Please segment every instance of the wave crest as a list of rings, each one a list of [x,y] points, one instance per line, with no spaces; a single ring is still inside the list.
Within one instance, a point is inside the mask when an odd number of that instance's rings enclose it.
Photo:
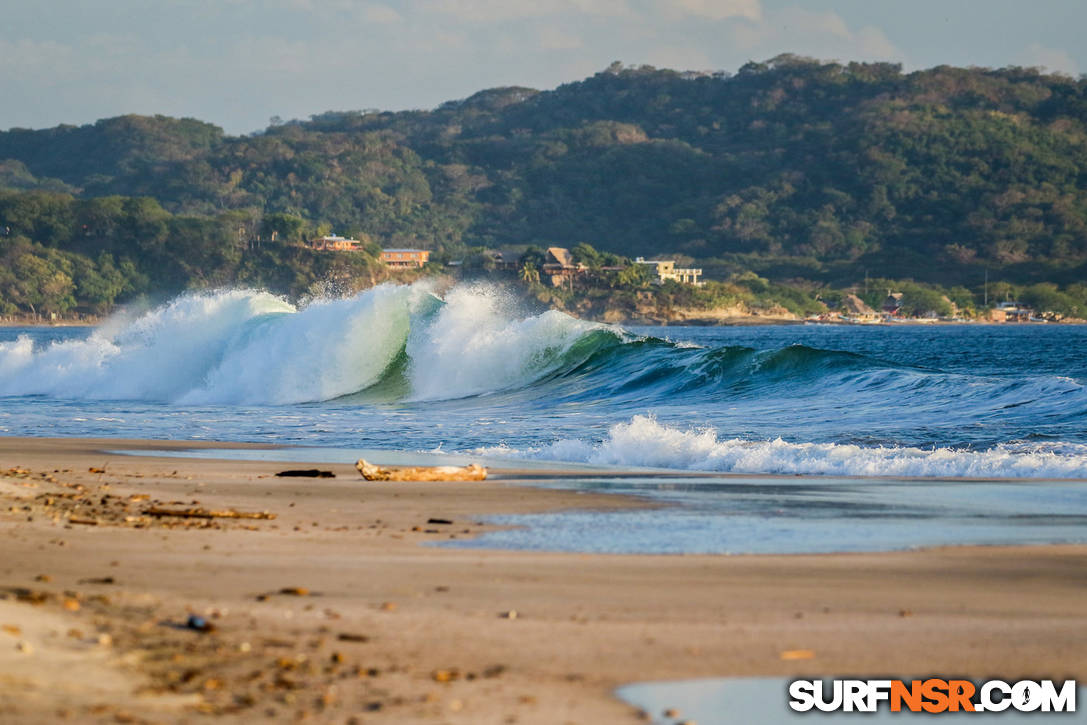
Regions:
[[[0,345],[0,395],[41,395],[67,399],[147,400],[190,405],[221,404],[289,404],[326,401],[365,391],[381,383],[397,397],[418,400],[451,399],[522,387],[575,363],[565,356],[587,336],[605,328],[555,311],[521,317],[511,314],[514,299],[497,288],[484,286],[455,287],[443,301],[434,296],[426,282],[408,286],[384,284],[349,298],[315,300],[300,309],[265,292],[246,290],[190,293],[133,318],[118,316],[92,332],[86,339],[61,341],[36,349],[28,335]],[[408,378],[390,382],[390,376]]]
[[[876,477],[1008,478],[1087,478],[1087,444],[1003,444],[977,451],[940,447],[930,449],[890,446],[871,447],[831,443],[790,443],[780,439],[764,441],[720,438],[713,427],[683,430],[659,423],[654,417],[637,415],[628,422],[612,425],[603,441],[594,443],[574,439],[557,441],[543,447],[523,450],[500,447],[477,449],[474,454],[604,465],[729,473],[829,475]]]

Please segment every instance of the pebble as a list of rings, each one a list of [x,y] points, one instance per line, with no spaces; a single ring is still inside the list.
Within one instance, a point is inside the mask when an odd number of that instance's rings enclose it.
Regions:
[[[342,641],[353,642],[360,642],[364,643],[369,641],[369,637],[366,635],[354,633],[345,632],[338,634],[338,639]]]
[[[304,597],[309,596],[310,592],[306,587],[285,587],[280,590],[280,594],[287,595]]]
[[[815,653],[813,650],[805,649],[799,649],[797,650],[788,650],[780,652],[780,659],[785,660],[798,660],[811,659],[815,657]]]
[[[510,610],[500,614],[500,618],[511,619],[517,619],[519,613],[515,610]]]
[[[484,669],[482,674],[484,678],[493,678],[501,676],[507,669],[505,665],[497,664]]]
[[[17,652],[24,654],[32,654],[33,650],[32,646],[29,642],[21,641],[16,644],[15,648]]]

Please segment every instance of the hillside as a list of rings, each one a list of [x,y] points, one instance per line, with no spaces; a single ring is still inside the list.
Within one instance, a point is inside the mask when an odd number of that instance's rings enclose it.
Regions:
[[[696,259],[712,278],[751,270],[767,278],[844,286],[869,275],[975,288],[988,273],[1007,282],[1071,284],[1087,276],[1087,81],[1025,69],[937,68],[905,74],[894,64],[823,63],[790,55],[747,65],[731,76],[614,66],[583,81],[542,92],[524,88],[491,89],[427,112],[325,112],[306,121],[280,122],[253,136],[227,137],[216,126],[190,119],[120,117],[87,126],[0,132],[0,194],[0,232],[59,250],[127,259],[162,285],[176,287],[235,279],[246,266],[234,248],[265,231],[280,230],[280,240],[322,230],[367,236],[380,245],[417,245],[435,250],[437,259],[460,258],[470,246],[585,244],[621,255],[679,254]],[[137,226],[167,223],[169,244],[189,267],[172,276],[160,270],[171,258]],[[116,231],[119,217],[129,218],[128,243]],[[298,287],[273,278],[272,287]],[[199,254],[188,254],[190,236]]]

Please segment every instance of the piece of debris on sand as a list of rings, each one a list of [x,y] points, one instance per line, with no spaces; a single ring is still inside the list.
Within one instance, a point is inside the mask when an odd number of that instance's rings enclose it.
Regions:
[[[276,518],[276,514],[267,512],[243,512],[232,509],[222,510],[210,510],[199,508],[173,509],[162,507],[152,507],[144,511],[145,515],[156,517],[172,517],[206,519],[220,518],[239,519],[254,519],[271,520]]]
[[[377,466],[368,462],[363,459],[359,459],[355,466],[366,481],[478,481],[485,480],[487,476],[487,469],[477,464],[472,464],[465,466],[406,467],[386,468]]]

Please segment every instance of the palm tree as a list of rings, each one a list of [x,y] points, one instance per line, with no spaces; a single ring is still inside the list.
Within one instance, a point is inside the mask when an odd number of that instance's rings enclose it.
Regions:
[[[540,277],[538,269],[533,264],[524,264],[521,268],[519,276],[522,281],[529,284],[539,283]]]

